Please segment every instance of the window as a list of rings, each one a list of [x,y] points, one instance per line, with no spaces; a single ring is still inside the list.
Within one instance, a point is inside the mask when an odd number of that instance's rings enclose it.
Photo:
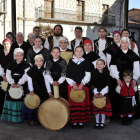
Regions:
[[[77,20],[80,21],[84,21],[84,12],[85,6],[85,2],[80,0],[77,0]]]
[[[102,7],[102,15],[103,13],[102,17],[102,21],[103,23],[107,23],[108,21],[109,7],[109,5],[107,5],[103,4]]]
[[[53,18],[54,16],[54,0],[44,0],[44,18]]]

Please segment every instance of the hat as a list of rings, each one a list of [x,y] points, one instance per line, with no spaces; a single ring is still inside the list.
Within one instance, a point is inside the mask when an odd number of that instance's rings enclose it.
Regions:
[[[18,36],[16,35],[21,34],[23,37],[24,39],[24,34],[21,32],[19,32],[15,35]]]
[[[34,61],[35,60],[38,58],[40,58],[44,61],[43,55],[41,54],[37,55],[34,57]]]
[[[59,40],[59,42],[63,40],[66,40],[64,41],[68,42],[68,39],[67,38],[63,36],[64,37],[60,37]]]
[[[19,52],[24,54],[24,53],[23,49],[19,48],[16,48],[14,51],[14,56],[16,53],[20,53]]]
[[[3,40],[2,44],[4,44],[4,42],[9,42],[11,46],[12,44],[12,43],[10,39],[7,38]]]
[[[83,46],[87,43],[91,44],[92,48],[93,51],[93,45],[91,40],[90,39],[86,39],[83,44]]]
[[[117,30],[116,29],[113,33],[113,38],[115,34],[119,34],[121,37],[121,33]]]

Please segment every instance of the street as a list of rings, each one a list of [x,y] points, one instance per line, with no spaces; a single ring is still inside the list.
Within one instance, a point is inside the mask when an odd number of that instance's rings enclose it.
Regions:
[[[40,124],[35,126],[31,126],[25,122],[23,123],[13,123],[5,121],[1,121],[0,119],[0,140],[139,140],[140,134],[140,120],[133,120],[133,122],[131,126],[122,126],[120,122],[111,121],[109,124],[107,124],[103,130],[99,129],[95,129],[93,128],[94,124],[94,122],[89,122],[85,124],[83,129],[71,129],[71,124],[69,123],[62,129],[58,131],[51,131],[46,129]]]

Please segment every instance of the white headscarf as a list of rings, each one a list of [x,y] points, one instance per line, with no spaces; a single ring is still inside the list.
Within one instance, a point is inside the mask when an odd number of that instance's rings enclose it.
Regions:
[[[40,58],[44,61],[43,55],[41,54],[37,55],[34,57],[34,61],[35,60],[38,58]]]
[[[14,49],[14,55],[19,52],[23,54],[24,54],[24,53],[23,49],[19,48],[15,48],[17,49]]]

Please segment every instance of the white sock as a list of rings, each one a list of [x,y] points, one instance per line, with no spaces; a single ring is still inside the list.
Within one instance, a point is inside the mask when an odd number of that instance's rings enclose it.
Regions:
[[[73,125],[77,125],[77,123],[73,123]]]
[[[134,115],[128,115],[129,119],[130,118]]]
[[[105,124],[103,123],[105,123],[105,119],[106,115],[105,114],[101,114],[102,119],[101,123]]]
[[[83,125],[84,124],[80,122],[79,125]]]
[[[99,123],[99,115],[101,114],[97,114],[95,115],[96,123]]]

